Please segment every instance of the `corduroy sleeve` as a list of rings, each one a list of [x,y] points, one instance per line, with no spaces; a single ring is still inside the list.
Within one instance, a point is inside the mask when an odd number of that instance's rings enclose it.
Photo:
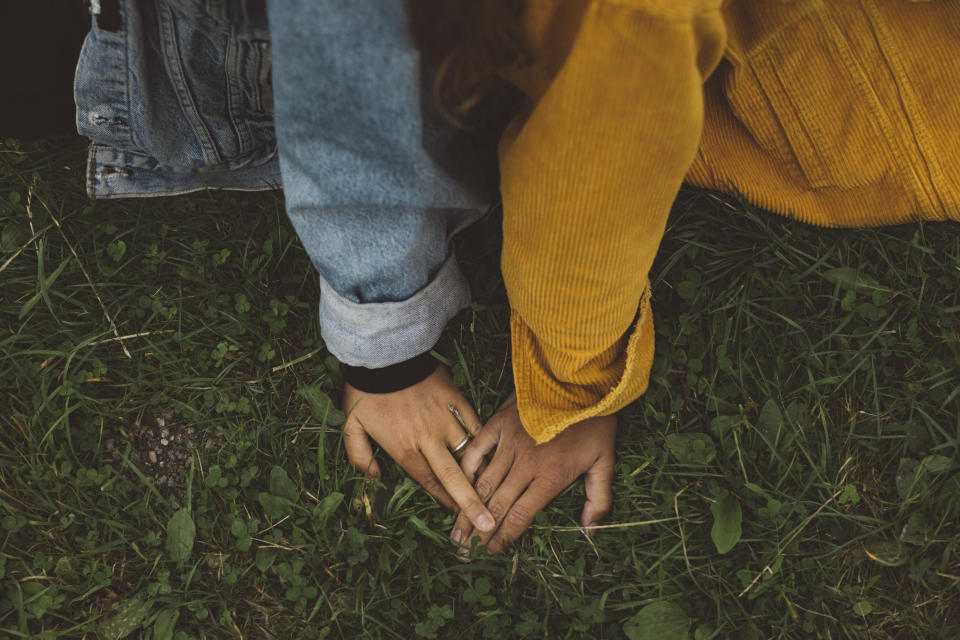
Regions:
[[[722,56],[725,35],[719,1],[594,0],[558,2],[532,2],[524,19],[534,64],[516,75],[516,83],[530,96],[531,107],[510,125],[501,143],[501,187],[504,205],[502,270],[510,301],[514,375],[522,424],[537,442],[545,442],[570,425],[590,417],[614,413],[646,390],[654,351],[648,273],[663,234],[669,210],[697,150],[703,119],[702,84]]]

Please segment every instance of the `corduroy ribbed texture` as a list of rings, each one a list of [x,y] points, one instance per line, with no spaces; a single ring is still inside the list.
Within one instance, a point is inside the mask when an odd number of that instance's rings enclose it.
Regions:
[[[501,189],[504,206],[502,269],[511,305],[515,380],[522,423],[538,442],[546,441],[571,424],[600,413],[612,413],[640,395],[646,388],[653,351],[653,329],[647,275],[665,226],[669,210],[697,148],[702,120],[702,82],[722,53],[722,21],[719,11],[702,13],[685,20],[637,10],[637,2],[564,2],[532,5],[525,16],[532,43],[541,44],[533,66],[514,79],[529,95],[535,106],[508,130],[501,147]]]
[[[957,219],[960,178],[960,99],[960,3],[895,0],[794,1],[530,0],[523,20],[533,64],[508,76],[529,98],[530,107],[513,122],[501,141],[504,242],[502,267],[512,309],[513,358],[519,408],[524,427],[542,443],[577,421],[617,411],[645,391],[653,356],[653,327],[647,275],[660,242],[670,207],[684,178],[698,185],[741,193],[757,205],[819,225],[877,225],[918,219]]]

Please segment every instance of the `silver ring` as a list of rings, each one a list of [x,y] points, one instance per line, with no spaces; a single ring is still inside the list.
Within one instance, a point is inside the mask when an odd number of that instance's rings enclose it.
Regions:
[[[459,452],[464,448],[465,448],[470,441],[472,436],[467,435],[457,446],[452,449],[452,452],[455,454]]]

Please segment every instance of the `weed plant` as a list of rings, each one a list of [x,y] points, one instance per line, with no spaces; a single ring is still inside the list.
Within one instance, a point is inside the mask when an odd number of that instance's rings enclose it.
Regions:
[[[627,638],[631,640],[809,638],[948,640],[960,637],[960,464],[960,235],[956,224],[915,224],[883,229],[823,231],[705,192],[682,192],[651,275],[658,341],[649,391],[621,414],[613,517],[591,539],[576,526],[584,489],[578,481],[539,516],[524,538],[504,555],[460,563],[447,537],[453,518],[391,463],[382,486],[367,489],[347,463],[338,432],[341,375],[317,332],[317,278],[282,209],[280,194],[201,193],[173,198],[91,202],[83,193],[83,149],[78,142],[23,144],[6,140],[0,153],[0,638]],[[457,238],[457,251],[471,280],[475,302],[450,325],[436,352],[486,419],[511,389],[507,304],[498,273],[498,219],[494,213]]]

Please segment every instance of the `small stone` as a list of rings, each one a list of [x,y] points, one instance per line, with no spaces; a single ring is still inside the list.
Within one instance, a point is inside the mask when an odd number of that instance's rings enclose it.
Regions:
[[[207,439],[205,443],[204,447],[208,449],[214,446],[214,443],[213,439]]]
[[[160,440],[160,444],[163,446],[167,446],[169,442],[167,438],[161,438]]]
[[[160,427],[164,427],[166,422],[165,418],[161,416],[162,417],[157,418],[157,423]]]
[[[163,428],[161,431],[161,437],[166,438],[170,437],[169,436],[169,429]]]
[[[148,457],[149,459],[152,464],[156,464],[158,460],[157,455],[155,451],[152,450],[148,452]]]
[[[185,430],[188,435],[192,435],[195,433],[195,429],[193,427],[189,427]]]
[[[114,447],[114,441],[112,438],[108,438],[106,442],[106,446],[107,450],[112,450]]]

